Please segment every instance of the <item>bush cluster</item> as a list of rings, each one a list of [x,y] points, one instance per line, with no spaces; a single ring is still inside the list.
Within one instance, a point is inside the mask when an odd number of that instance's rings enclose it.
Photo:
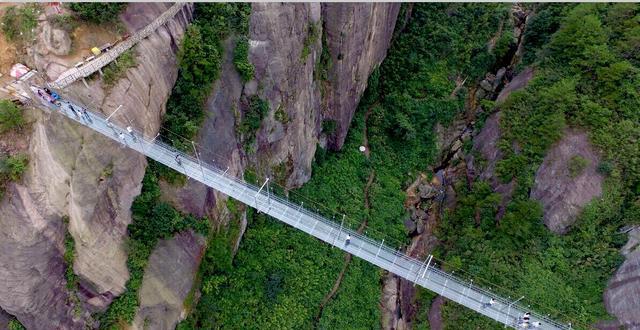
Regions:
[[[37,4],[25,4],[25,5],[17,7],[12,6],[7,8],[0,22],[2,27],[2,30],[6,38],[10,41],[28,43],[34,36],[34,31],[37,26],[37,17],[41,7]]]
[[[119,14],[127,7],[127,3],[113,2],[73,2],[68,4],[69,8],[76,13],[77,13],[80,18],[88,22],[99,24],[112,21],[117,19]]]
[[[4,133],[10,130],[15,129],[19,129],[23,128],[26,123],[23,113],[22,109],[10,101],[8,100],[0,100],[0,133]]]

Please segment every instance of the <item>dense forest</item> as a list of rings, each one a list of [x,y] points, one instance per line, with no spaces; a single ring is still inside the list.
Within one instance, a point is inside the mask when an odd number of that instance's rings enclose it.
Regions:
[[[538,72],[525,90],[512,94],[499,108],[502,112],[500,149],[506,156],[497,165],[498,174],[503,182],[514,181],[516,185],[514,197],[507,207],[507,213],[499,224],[495,224],[495,195],[485,182],[477,182],[469,189],[460,185],[464,195],[457,209],[446,216],[441,226],[442,252],[449,262],[484,278],[508,291],[525,295],[528,303],[540,311],[584,326],[610,317],[604,309],[602,298],[606,283],[622,260],[618,250],[626,241],[626,236],[616,234],[617,229],[626,224],[637,224],[640,218],[640,182],[639,178],[640,140],[639,46],[638,6],[634,4],[604,4],[560,5],[540,5],[525,34],[525,65],[534,66]],[[568,234],[560,236],[552,233],[541,224],[542,210],[538,203],[529,199],[534,174],[549,147],[560,138],[565,127],[584,129],[603,155],[597,170],[606,175],[603,196],[587,205]],[[448,317],[453,320],[482,327],[486,321],[450,304]],[[473,215],[480,208],[482,217],[479,226],[475,225]]]

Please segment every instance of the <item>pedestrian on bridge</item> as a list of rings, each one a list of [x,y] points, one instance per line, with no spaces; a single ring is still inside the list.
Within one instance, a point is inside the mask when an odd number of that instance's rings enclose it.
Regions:
[[[75,108],[70,104],[68,104],[69,109],[71,110],[74,115],[78,118],[80,118],[80,117]]]
[[[489,302],[486,303],[482,306],[485,308],[493,306],[496,302],[497,301],[493,298],[492,297],[489,301]]]
[[[131,136],[134,141],[136,141],[136,137],[133,130],[131,126],[127,126],[126,128],[128,132]]]
[[[178,164],[178,165],[182,166],[181,158],[179,154],[176,154],[175,159]]]
[[[351,237],[350,234],[347,234],[346,241],[345,240],[345,245],[348,245],[350,242]]]
[[[127,146],[126,139],[125,135],[121,132],[119,132],[118,135],[121,141],[123,146]]]
[[[88,122],[93,123],[93,122],[86,109],[85,108],[81,108],[82,114],[86,119]]]

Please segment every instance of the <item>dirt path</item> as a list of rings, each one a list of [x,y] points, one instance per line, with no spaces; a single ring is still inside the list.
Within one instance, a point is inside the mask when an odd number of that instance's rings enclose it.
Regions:
[[[320,304],[318,312],[315,318],[315,326],[317,329],[317,325],[321,317],[324,308],[334,297],[338,290],[350,263],[352,259],[352,255],[348,253],[345,253],[344,258],[344,264],[332,288],[325,296]],[[370,206],[369,190],[375,178],[375,170],[371,170],[366,184],[364,190],[364,202],[365,210],[369,210]],[[365,115],[365,125],[363,135],[363,144],[365,147],[365,156],[368,160],[370,156],[367,134],[367,126],[368,118],[371,112],[372,107],[376,105],[374,103],[367,111]],[[367,218],[365,218],[356,231],[360,234],[363,232],[367,225]]]

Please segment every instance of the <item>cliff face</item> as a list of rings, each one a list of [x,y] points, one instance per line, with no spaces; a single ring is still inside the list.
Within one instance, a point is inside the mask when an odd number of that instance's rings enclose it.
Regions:
[[[328,147],[339,150],[343,144],[360,97],[366,88],[369,75],[385,58],[393,33],[400,7],[400,3],[353,3],[349,4],[335,3],[322,3],[323,24],[332,64],[329,69],[328,76],[329,82],[326,89],[324,101],[323,118],[336,121],[336,131],[328,138]]]
[[[341,4],[293,4],[289,5],[263,4],[254,4],[251,19],[251,42],[250,59],[256,68],[255,81],[246,85],[245,94],[250,95],[254,92],[252,86],[261,86],[257,95],[268,101],[272,110],[258,134],[258,164],[266,163],[271,166],[287,162],[286,186],[297,187],[310,179],[311,165],[317,144],[320,139],[322,120],[334,120],[336,124],[335,132],[329,134],[328,146],[338,150],[342,146],[353,115],[371,72],[384,58],[391,39],[400,5],[396,4]],[[289,120],[285,124],[275,118],[276,111],[284,111]],[[328,61],[320,58],[324,46],[330,57]],[[326,81],[323,75],[322,70],[326,70]]]
[[[288,187],[298,187],[310,179],[311,167],[317,144],[322,140],[321,124],[323,119],[336,120],[335,138],[331,137],[330,147],[338,148],[342,145],[352,117],[371,71],[384,59],[391,38],[400,4],[371,4],[253,3],[249,26],[249,59],[255,68],[254,79],[243,85],[232,63],[234,40],[227,40],[220,78],[215,84],[206,105],[208,114],[198,136],[198,142],[207,148],[200,151],[203,159],[222,168],[230,167],[229,172],[239,174],[249,165],[262,175],[279,176],[278,181]],[[270,110],[257,133],[255,152],[247,153],[239,144],[240,138],[236,135],[237,111],[246,111],[246,99],[256,96],[268,102]],[[214,210],[215,201],[223,197],[197,183],[190,182],[184,189],[170,189],[169,197],[180,204],[183,210],[202,215]],[[323,68],[319,63],[324,45],[330,56],[330,64]],[[327,70],[326,80],[321,80],[319,70]],[[277,174],[275,167],[285,168]],[[323,46],[323,34],[326,42]]]
[[[132,151],[121,148],[100,135],[53,114],[38,114],[38,120],[34,123],[29,153],[30,167],[23,183],[12,185],[9,193],[0,206],[0,222],[2,226],[1,260],[0,307],[15,316],[29,328],[40,329],[55,327],[80,327],[81,321],[74,321],[71,316],[73,306],[68,306],[62,257],[64,250],[63,241],[65,229],[60,218],[69,215],[69,230],[75,240],[76,254],[73,267],[79,277],[83,301],[87,301],[90,309],[102,308],[114,296],[123,292],[128,275],[124,243],[127,224],[131,222],[130,207],[133,199],[140,191],[140,185],[146,164],[144,157]],[[186,6],[184,12],[134,48],[137,55],[137,67],[127,70],[126,75],[111,88],[107,88],[98,80],[92,81],[88,90],[79,82],[64,91],[69,97],[109,114],[121,103],[127,107],[112,119],[123,124],[130,122],[152,135],[158,129],[164,106],[177,75],[176,53],[177,45],[191,16],[192,6]],[[121,17],[131,32],[139,28],[135,24],[146,24],[167,8],[169,4],[131,4]]]
[[[629,329],[640,329],[640,315],[637,310],[640,310],[640,278],[640,227],[629,232],[629,239],[626,245],[623,247],[621,253],[627,258],[624,262],[618,269],[615,274],[609,281],[608,286],[604,294],[605,307],[609,313],[616,316],[617,320],[609,323],[611,329],[625,327]]]
[[[198,268],[201,253],[204,246],[204,237],[187,230],[171,239],[160,241],[151,256],[145,273],[140,291],[140,307],[133,323],[135,329],[165,329],[170,330],[174,329],[183,312],[183,303],[191,289],[194,275]]]
[[[295,4],[253,3],[250,21],[250,45],[249,58],[255,69],[254,79],[239,88],[216,85],[212,94],[217,101],[208,103],[209,113],[218,114],[221,110],[233,113],[233,109],[219,109],[218,107],[236,105],[242,112],[242,100],[255,95],[268,102],[270,110],[257,134],[256,152],[248,155],[247,163],[263,172],[278,165],[285,167],[283,182],[287,187],[297,187],[309,180],[311,173],[311,165],[317,144],[321,139],[321,124],[323,119],[336,120],[336,132],[330,139],[330,146],[336,148],[341,147],[360,96],[364,92],[369,74],[384,59],[391,38],[400,4]],[[229,120],[211,120],[205,124],[201,136],[201,141],[218,130],[226,131],[232,116],[227,116]],[[331,59],[325,64],[319,63],[324,46]],[[212,145],[216,152],[233,153],[228,147]],[[320,70],[326,70],[326,79],[321,78]],[[326,42],[323,46],[323,35]]]

